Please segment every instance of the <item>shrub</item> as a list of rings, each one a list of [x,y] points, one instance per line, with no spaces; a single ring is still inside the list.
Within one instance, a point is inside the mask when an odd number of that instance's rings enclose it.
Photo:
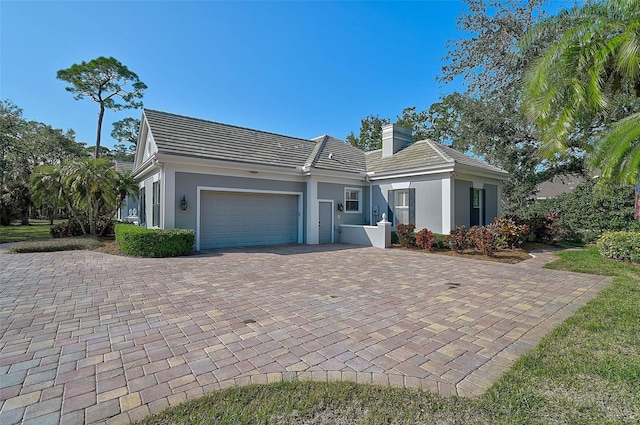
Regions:
[[[148,229],[131,224],[119,223],[115,226],[116,238],[116,242],[124,253],[130,255],[146,257],[168,257],[192,254],[195,238],[195,233],[193,230],[181,229],[161,230],[157,229]]]
[[[497,247],[502,248],[510,247],[512,249],[523,244],[529,238],[530,229],[527,224],[518,224],[513,218],[505,217],[496,217],[489,226],[492,230],[496,238],[496,243]]]
[[[74,220],[69,221],[57,224],[51,227],[50,232],[51,236],[55,238],[81,236],[83,236],[82,227],[78,222]],[[96,233],[99,235],[106,235],[114,233],[114,224],[111,219],[99,218],[96,222]],[[86,231],[89,232],[89,222],[84,220],[83,224]]]
[[[606,257],[619,260],[640,263],[640,232],[606,232],[598,239],[597,244],[600,254]]]
[[[409,248],[416,246],[416,236],[414,232],[415,230],[415,223],[410,223],[408,224],[396,224],[396,232],[399,240],[400,246]]]
[[[537,200],[526,210],[518,211],[518,215],[524,219],[529,219],[543,216],[544,212],[553,211],[558,213],[557,219],[560,226],[569,231],[562,237],[584,243],[596,240],[603,232],[616,231],[640,231],[640,222],[634,219],[634,187],[613,185],[600,188],[595,187],[596,179],[591,179],[578,185],[572,192],[560,195],[554,198]]]
[[[434,234],[436,239],[435,244],[436,248],[441,249],[450,249],[450,247],[446,242],[448,235],[444,234],[436,234],[438,233]]]
[[[445,243],[453,249],[459,253],[463,253],[464,249],[468,247],[468,242],[466,236],[467,231],[465,226],[460,226],[453,230],[449,234],[445,239]]]
[[[541,214],[532,214],[528,219],[514,218],[514,221],[520,225],[528,225],[530,237],[536,242],[545,243],[555,243],[560,241],[569,235],[569,231],[560,224],[558,212],[545,212]]]
[[[394,231],[392,231],[391,234],[391,243],[394,244],[399,244],[399,239],[397,233]]]
[[[417,246],[423,249],[427,250],[431,250],[436,242],[436,237],[433,232],[425,228],[418,232],[416,236],[416,242]]]
[[[486,226],[478,227],[474,226],[467,232],[466,236],[467,246],[473,247],[475,250],[479,250],[485,255],[492,257],[498,249],[496,238],[492,228]]]

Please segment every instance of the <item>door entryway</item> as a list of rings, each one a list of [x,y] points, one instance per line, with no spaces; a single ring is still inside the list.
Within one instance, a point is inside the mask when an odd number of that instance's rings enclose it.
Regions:
[[[319,201],[319,244],[329,243],[333,243],[333,201]]]

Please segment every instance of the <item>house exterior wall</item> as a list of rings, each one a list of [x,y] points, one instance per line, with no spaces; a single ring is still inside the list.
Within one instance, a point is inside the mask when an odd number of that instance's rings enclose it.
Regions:
[[[415,189],[415,203],[412,207],[415,212],[415,218],[416,230],[420,230],[426,228],[437,233],[447,233],[451,230],[443,228],[443,219],[449,208],[443,208],[443,195],[444,191],[443,186],[444,177],[440,175],[435,176],[425,176],[411,179],[410,181],[397,179],[392,181],[378,183],[374,183],[372,187],[372,206],[374,211],[373,218],[376,222],[381,220],[383,213],[387,214],[387,219],[389,219],[388,213],[389,203],[388,195],[390,190]],[[374,214],[377,209],[378,215]]]
[[[454,203],[455,201],[454,214],[454,227],[464,226],[468,229],[470,226],[470,191],[473,186],[473,181],[460,180],[456,179],[454,183],[455,190]]]
[[[360,185],[341,184],[318,182],[317,198],[323,200],[333,200],[335,211],[333,211],[334,225],[334,230],[339,229],[341,224],[369,224],[369,187]],[[345,200],[345,188],[360,189],[362,195],[360,213],[343,211],[341,212],[337,211],[338,204],[346,205]],[[336,231],[336,239],[339,237]]]
[[[500,202],[499,195],[498,186],[494,184],[484,184],[486,208],[485,210],[486,216],[486,223],[491,223],[495,217],[500,216],[499,208]]]
[[[461,180],[455,179],[455,219],[454,223],[455,227],[461,226],[470,227],[470,217],[471,203],[470,194],[471,188],[482,188],[485,194],[484,205],[484,223],[491,223],[495,217],[499,216],[500,210],[499,188],[498,184],[490,183],[482,181],[473,181]]]
[[[191,229],[197,231],[196,227],[197,221],[197,191],[198,186],[215,187],[222,187],[231,189],[248,190],[263,190],[289,192],[302,192],[306,198],[306,184],[303,182],[296,182],[290,181],[215,175],[181,172],[175,172],[175,192],[172,200],[166,204],[175,210],[175,228]],[[188,204],[188,208],[184,212],[180,207],[180,202],[184,194]],[[303,240],[306,240],[306,214],[302,214],[303,218]],[[260,212],[256,210],[256,215]]]
[[[140,225],[144,224],[148,228],[152,228],[153,210],[153,182],[161,182],[161,173],[156,173],[145,178],[139,185],[140,190],[145,192],[144,198],[139,196],[137,210],[138,208],[138,215],[140,219]],[[160,204],[162,205],[164,201],[161,197]],[[144,201],[144,205],[140,204]],[[144,218],[141,214],[144,213]],[[157,228],[161,226],[154,226]]]

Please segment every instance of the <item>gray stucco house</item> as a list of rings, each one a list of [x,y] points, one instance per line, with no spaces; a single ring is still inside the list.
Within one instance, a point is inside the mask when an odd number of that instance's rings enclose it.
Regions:
[[[381,220],[383,212],[393,224],[415,222],[418,230],[425,227],[437,233],[446,233],[460,225],[487,224],[500,214],[500,185],[508,176],[507,172],[435,142],[427,140],[411,143],[411,130],[394,124],[383,128],[383,149],[366,153],[328,135],[308,140],[146,109],[142,116],[133,174],[140,185],[138,214],[142,225],[152,228],[184,228],[196,230],[196,250],[224,247],[296,243],[313,244],[339,242],[342,227],[350,225],[371,225]]]

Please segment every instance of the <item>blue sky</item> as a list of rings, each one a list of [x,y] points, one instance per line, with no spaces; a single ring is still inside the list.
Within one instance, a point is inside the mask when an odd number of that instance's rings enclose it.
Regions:
[[[98,106],[87,99],[76,101],[56,75],[57,70],[101,56],[114,56],[133,71],[149,86],[143,99],[145,107],[309,139],[326,133],[343,139],[350,131],[358,132],[361,118],[369,114],[395,118],[407,105],[425,110],[442,95],[452,92],[460,84],[443,86],[434,79],[440,72],[447,41],[465,35],[456,30],[455,20],[466,5],[460,1],[385,2],[175,2],[165,1],[60,2],[4,1],[0,2],[0,98],[10,100],[23,109],[26,118],[43,122],[59,128],[76,130],[76,140],[94,145]],[[140,117],[140,110],[126,110],[118,113],[107,111],[103,128],[103,145],[111,146],[111,122],[130,116]]]

